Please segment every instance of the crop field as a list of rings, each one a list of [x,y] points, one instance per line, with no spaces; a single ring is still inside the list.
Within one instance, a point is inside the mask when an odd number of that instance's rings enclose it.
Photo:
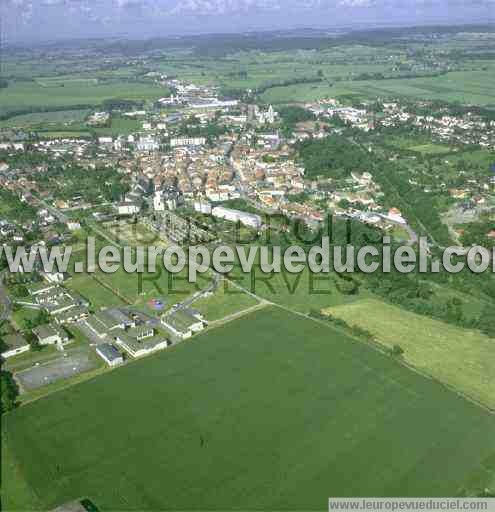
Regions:
[[[442,76],[400,79],[345,81],[336,82],[331,86],[327,83],[303,84],[269,89],[263,96],[263,100],[270,103],[301,102],[351,95],[364,99],[383,98],[398,98],[403,97],[417,99],[435,99],[453,102],[458,102],[486,106],[495,105],[495,92],[488,84],[492,83],[495,77],[495,69],[491,68],[487,71],[459,72],[453,72]]]
[[[82,122],[89,112],[89,110],[83,110],[71,110],[37,113],[27,114],[16,116],[0,122],[0,127],[34,127],[41,126],[45,127],[55,124],[62,125],[66,125],[78,122]]]
[[[47,109],[65,107],[69,109],[74,106],[99,106],[104,100],[118,98],[132,100],[156,99],[167,94],[167,90],[151,83],[124,81],[104,82],[83,82],[71,80],[64,84],[57,82],[52,86],[41,85],[37,82],[18,82],[1,91],[0,98],[0,114],[30,108],[43,108]]]
[[[352,325],[356,325],[367,330],[376,336],[377,341],[389,348],[398,343],[403,349],[406,361],[490,407],[495,410],[495,374],[492,370],[495,366],[495,342],[477,331],[464,329],[406,311],[380,301],[368,299],[351,304],[329,308],[328,312]]]
[[[325,510],[329,496],[443,496],[477,492],[492,480],[495,467],[495,423],[492,415],[441,386],[406,369],[396,361],[313,320],[300,318],[276,308],[270,308],[209,332],[185,344],[29,404],[5,416],[2,424],[7,456],[2,459],[4,509],[48,509],[75,498],[87,497],[103,510]]]

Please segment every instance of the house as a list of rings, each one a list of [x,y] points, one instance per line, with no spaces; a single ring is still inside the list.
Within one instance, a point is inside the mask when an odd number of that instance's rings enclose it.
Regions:
[[[40,345],[45,345],[56,344],[61,346],[69,342],[69,337],[65,330],[59,326],[55,324],[49,324],[45,325],[42,325],[32,330],[33,333],[36,337]]]
[[[124,363],[122,354],[112,345],[107,343],[103,343],[96,348],[97,353],[110,367],[114,367]]]
[[[23,335],[17,334],[9,335],[4,337],[5,350],[2,350],[1,357],[5,359],[11,357],[21,354],[30,350],[30,345]]]
[[[180,309],[167,313],[162,316],[161,322],[172,334],[181,340],[188,339],[194,334],[204,330],[204,319],[200,313],[189,309]]]

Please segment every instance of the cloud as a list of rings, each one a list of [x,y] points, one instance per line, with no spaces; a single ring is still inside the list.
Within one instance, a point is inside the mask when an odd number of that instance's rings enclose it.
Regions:
[[[464,22],[495,20],[495,0],[0,0],[0,7],[2,28],[7,37],[21,40],[59,37],[71,37],[100,36],[127,35],[141,38],[202,32],[227,32],[270,29],[280,29],[307,26],[327,27],[348,26],[354,23],[411,23],[419,24],[423,21]]]
[[[373,0],[340,0],[338,4],[339,7],[360,8],[368,8],[373,7],[377,3]]]

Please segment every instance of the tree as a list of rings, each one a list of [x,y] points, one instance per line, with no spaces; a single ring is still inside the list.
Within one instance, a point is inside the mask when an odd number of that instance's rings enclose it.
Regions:
[[[0,413],[3,414],[13,409],[16,405],[16,401],[18,394],[18,388],[10,372],[2,371],[0,373],[1,402],[0,405]]]
[[[493,315],[493,307],[487,305],[483,310],[478,322],[478,326],[481,331],[490,337],[495,338],[495,315]]]

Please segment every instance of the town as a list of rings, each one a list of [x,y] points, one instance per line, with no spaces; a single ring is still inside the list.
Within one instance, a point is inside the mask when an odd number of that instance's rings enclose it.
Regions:
[[[273,501],[268,471],[281,472],[274,497],[312,478],[319,494],[348,493],[491,496],[495,488],[493,429],[495,344],[495,281],[491,272],[420,273],[340,271],[318,276],[304,263],[302,272],[264,272],[254,251],[249,273],[240,260],[224,273],[195,261],[174,274],[161,262],[153,269],[137,260],[142,247],[161,257],[171,248],[298,247],[305,254],[326,236],[333,246],[417,251],[424,239],[429,263],[454,246],[461,262],[472,248],[495,248],[495,119],[491,81],[493,33],[485,27],[432,28],[399,32],[301,33],[172,38],[146,41],[107,41],[8,49],[6,82],[0,85],[0,161],[0,271],[0,353],[2,364],[2,412],[6,426],[10,474],[19,474],[17,456],[37,496],[14,496],[11,509],[73,510],[230,508],[291,509],[322,508],[310,497]],[[364,472],[353,464],[342,479],[332,470],[325,450],[345,467],[347,452],[357,458],[357,445],[373,461],[391,443],[407,458],[414,476],[391,478],[398,461],[387,458],[386,470]],[[104,273],[91,254],[104,248],[132,256],[135,272],[122,268]],[[72,250],[68,268],[45,268],[40,250]],[[468,443],[445,482],[436,482],[445,469],[441,454],[454,451]],[[19,272],[11,270],[7,248],[33,256],[32,272],[22,261]],[[26,468],[30,450],[46,457],[45,472]],[[228,500],[216,502],[206,489],[211,478],[213,488],[227,487]],[[39,415],[39,441],[28,426]],[[322,473],[338,487],[319,487]],[[466,442],[464,432],[483,432]],[[328,440],[343,442],[342,454]],[[46,477],[58,482],[52,493]],[[452,429],[452,409],[460,427]],[[74,417],[94,416],[92,424]],[[232,499],[250,490],[238,503]],[[162,470],[160,483],[152,474]]]

